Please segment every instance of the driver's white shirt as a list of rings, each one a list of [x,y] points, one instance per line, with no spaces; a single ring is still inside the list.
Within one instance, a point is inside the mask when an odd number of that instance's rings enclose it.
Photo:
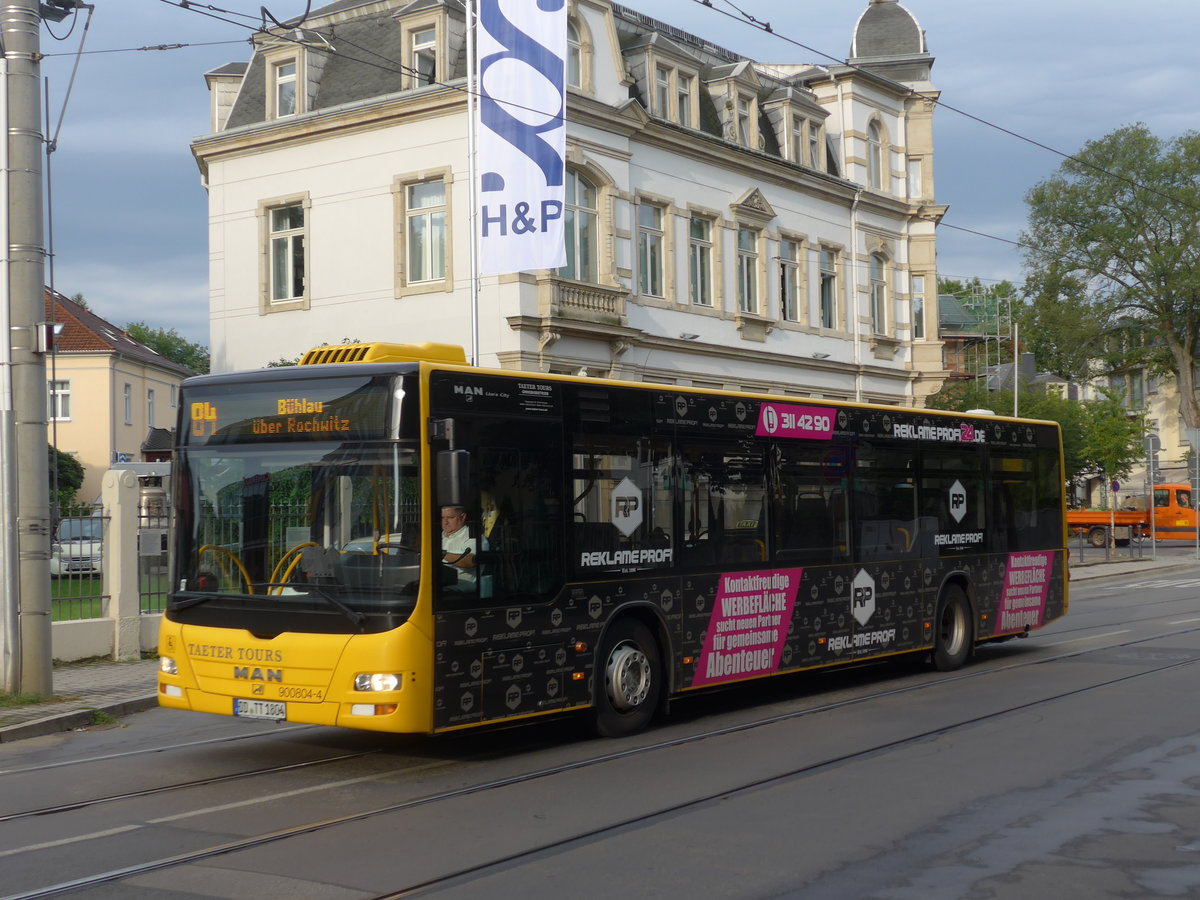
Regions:
[[[452,558],[461,556],[466,553],[474,554],[476,550],[476,540],[470,536],[469,527],[465,525],[451,534],[442,534],[442,548],[445,553],[451,554]],[[474,568],[465,569],[456,566],[459,582],[475,583],[476,579]],[[445,561],[450,564],[450,559]]]

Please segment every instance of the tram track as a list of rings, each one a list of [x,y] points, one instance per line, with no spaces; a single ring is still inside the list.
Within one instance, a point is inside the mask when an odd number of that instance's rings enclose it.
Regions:
[[[487,780],[346,814],[313,821],[152,860],[0,898],[4,900],[22,900],[58,896],[259,847],[297,837],[491,791],[496,791],[559,775],[833,711],[870,702],[1030,667],[1074,660],[1095,654],[1199,632],[1199,625],[1018,661],[968,669],[943,676],[742,722],[574,760],[502,778]],[[458,869],[378,895],[378,900],[410,896],[539,854],[696,807],[735,793],[755,790],[774,782],[806,776],[831,767],[1036,708],[1066,698],[1108,688],[1200,662],[1199,653],[1196,658],[1170,661],[1136,672],[1072,688],[974,716],[961,717],[950,723],[812,762],[666,806],[576,832],[504,856],[465,865]],[[59,812],[73,808],[65,804]]]

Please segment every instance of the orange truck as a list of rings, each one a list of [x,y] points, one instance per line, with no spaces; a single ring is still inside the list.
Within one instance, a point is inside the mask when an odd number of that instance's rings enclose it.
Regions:
[[[1115,527],[1114,535],[1117,543],[1125,543],[1130,537],[1141,538],[1153,535],[1158,539],[1195,539],[1197,518],[1190,485],[1181,483],[1156,484],[1153,490],[1154,523],[1145,508],[1145,497],[1139,494],[1130,498],[1126,507],[1114,511],[1089,509],[1067,511],[1067,526],[1072,535],[1085,534],[1091,546],[1104,547],[1108,542],[1110,528]]]

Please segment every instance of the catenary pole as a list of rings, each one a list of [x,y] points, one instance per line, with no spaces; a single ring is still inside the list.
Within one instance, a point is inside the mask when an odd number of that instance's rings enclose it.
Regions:
[[[13,527],[4,529],[2,553],[15,553],[0,576],[5,594],[5,689],[46,696],[52,692],[49,568],[49,511],[45,364],[39,324],[43,318],[44,256],[42,177],[43,135],[41,131],[40,20],[38,0],[8,0],[0,9],[7,121],[3,137],[7,146],[5,263],[8,270],[5,325],[0,338],[5,385],[11,386],[11,408],[0,409],[0,478],[0,495],[11,488],[16,495],[3,497]]]

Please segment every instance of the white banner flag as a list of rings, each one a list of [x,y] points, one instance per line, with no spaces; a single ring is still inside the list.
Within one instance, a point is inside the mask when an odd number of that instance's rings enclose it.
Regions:
[[[566,0],[479,0],[479,28],[477,32],[479,203],[477,214],[480,274],[501,274],[533,269],[561,267],[566,264],[564,229]]]

